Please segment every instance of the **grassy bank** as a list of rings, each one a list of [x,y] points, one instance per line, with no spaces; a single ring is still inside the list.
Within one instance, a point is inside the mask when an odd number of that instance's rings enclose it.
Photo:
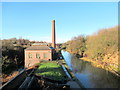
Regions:
[[[60,60],[57,61],[57,62],[65,66],[65,67],[72,78],[74,78],[74,75],[66,63],[64,59]]]
[[[44,62],[40,63],[38,68],[35,73],[37,75],[41,75],[49,78],[53,80],[62,81],[66,81],[67,80],[66,75],[61,66],[61,65],[54,61],[50,61],[48,62]]]

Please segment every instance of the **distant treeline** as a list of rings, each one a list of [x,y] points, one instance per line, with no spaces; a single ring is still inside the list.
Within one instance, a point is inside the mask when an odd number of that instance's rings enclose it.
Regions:
[[[81,35],[73,38],[69,41],[68,41],[65,43],[64,43],[62,47],[68,51],[75,54],[80,57],[85,57],[89,58],[93,60],[106,61],[106,63],[113,64],[115,65],[116,63],[118,66],[118,26],[116,26],[116,27],[104,29],[102,29],[95,33],[91,35],[87,36]]]
[[[26,45],[30,46],[30,41],[26,39],[22,39],[10,38],[12,39],[7,39],[1,40],[2,49],[1,47],[2,51],[2,59],[1,57],[2,63],[1,61],[2,69],[2,73],[5,74],[9,74],[10,73],[14,70],[18,69],[19,67],[24,65],[24,51],[25,45],[28,46]]]
[[[0,40],[1,42],[1,46],[2,56],[0,58],[0,62],[1,60],[0,64],[2,67],[2,73],[4,74],[8,74],[15,70],[19,69],[21,66],[24,66],[24,49],[30,46],[34,43],[39,42],[37,41],[31,41],[27,39],[25,39],[19,38],[21,39],[14,38],[10,38],[12,39],[8,39]],[[43,43],[42,40],[41,43]]]
[[[51,43],[48,43],[44,41],[31,41],[27,39],[19,38],[20,39],[14,38],[10,38],[12,39],[6,39],[0,40],[1,44],[0,42],[0,51],[1,49],[0,53],[1,51],[0,56],[1,54],[0,59],[0,66],[2,66],[2,74],[9,74],[13,71],[18,69],[22,66],[24,66],[24,49],[25,49],[30,46],[34,43],[47,43],[49,47],[50,45],[51,47]],[[57,48],[60,48],[61,44],[57,44]]]

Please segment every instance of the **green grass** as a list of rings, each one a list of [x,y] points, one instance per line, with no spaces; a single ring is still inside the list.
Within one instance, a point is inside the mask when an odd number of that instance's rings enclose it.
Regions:
[[[64,76],[66,76],[61,66],[62,65],[60,65],[55,62],[44,62],[40,63],[40,65],[36,71],[35,74],[38,75],[43,75],[49,78],[54,80],[61,81],[67,80],[68,79]]]

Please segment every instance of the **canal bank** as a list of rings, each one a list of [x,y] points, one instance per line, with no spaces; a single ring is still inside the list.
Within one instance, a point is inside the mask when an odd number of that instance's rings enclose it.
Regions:
[[[79,58],[80,60],[87,61],[87,62],[91,62],[95,67],[101,68],[106,70],[116,75],[116,76],[120,77],[119,63],[118,63],[118,54],[115,54],[115,55],[111,56],[111,58],[106,55],[104,58],[101,59],[99,58],[98,60],[97,58],[90,59],[89,57],[87,57],[87,55],[84,55],[84,57],[81,57],[79,54],[76,54],[76,53],[73,54],[71,51],[67,51],[68,52],[75,56],[75,57]],[[66,50],[65,50],[66,51]]]
[[[81,89],[81,88],[78,83],[74,80],[72,78],[66,67],[63,65],[63,61],[62,63],[59,62],[63,60],[59,60],[57,61],[42,61],[42,62],[35,65],[24,70],[14,78],[8,82],[3,85],[3,87],[0,87],[3,90],[10,88],[23,89],[23,88],[28,90],[34,88],[43,90],[47,90],[51,89],[55,90],[68,89],[72,89],[77,88]],[[19,79],[19,83],[18,81]],[[14,87],[13,85],[14,83]]]
[[[64,51],[61,52],[67,64],[70,69],[74,74],[76,78],[80,81],[85,88],[118,88],[119,86],[119,82],[120,78],[118,77],[114,74],[108,71],[101,68],[96,68],[98,67],[93,66],[91,62],[81,60],[68,52]]]
[[[71,73],[67,65],[64,60],[58,60],[56,61],[45,61],[39,64],[39,66],[35,72],[35,76],[39,78],[41,78],[41,77],[45,79],[44,83],[45,82],[47,82],[47,84],[49,87],[55,86],[56,88],[54,89],[60,89],[60,85],[62,88],[76,89],[74,88],[81,89],[84,87],[78,82],[77,77],[76,79],[72,72]],[[48,84],[47,80],[48,81],[50,81],[48,82],[52,84],[50,85]],[[56,85],[52,85],[53,84],[58,84]]]
[[[79,58],[79,59],[84,61],[91,62],[93,66],[104,69],[107,71],[111,72],[117,76],[120,77],[120,72],[119,74],[118,69],[117,65],[115,69],[111,68],[113,67],[109,65],[105,62],[104,62],[97,60],[96,61],[83,57],[84,58]]]
[[[72,72],[64,59],[60,60],[57,60],[58,63],[63,66],[64,72],[65,70],[67,77],[68,75],[69,81],[67,82],[68,86],[69,84],[72,89],[78,88],[83,89],[85,88],[82,84],[75,76],[73,72]]]

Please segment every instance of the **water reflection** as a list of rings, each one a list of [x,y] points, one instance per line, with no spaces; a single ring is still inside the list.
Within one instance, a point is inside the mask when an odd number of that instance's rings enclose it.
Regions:
[[[89,62],[85,61],[79,59],[73,55],[72,55],[69,53],[65,51],[62,51],[63,56],[66,61],[66,62],[71,69],[74,73],[75,75],[86,88],[118,88],[119,84],[118,83],[118,77],[111,73],[103,69],[92,66],[93,65]]]
[[[73,56],[71,54],[67,52],[62,50],[61,53],[63,53],[65,57],[63,58],[66,60],[68,67],[69,65],[70,70],[72,70],[71,57]]]

